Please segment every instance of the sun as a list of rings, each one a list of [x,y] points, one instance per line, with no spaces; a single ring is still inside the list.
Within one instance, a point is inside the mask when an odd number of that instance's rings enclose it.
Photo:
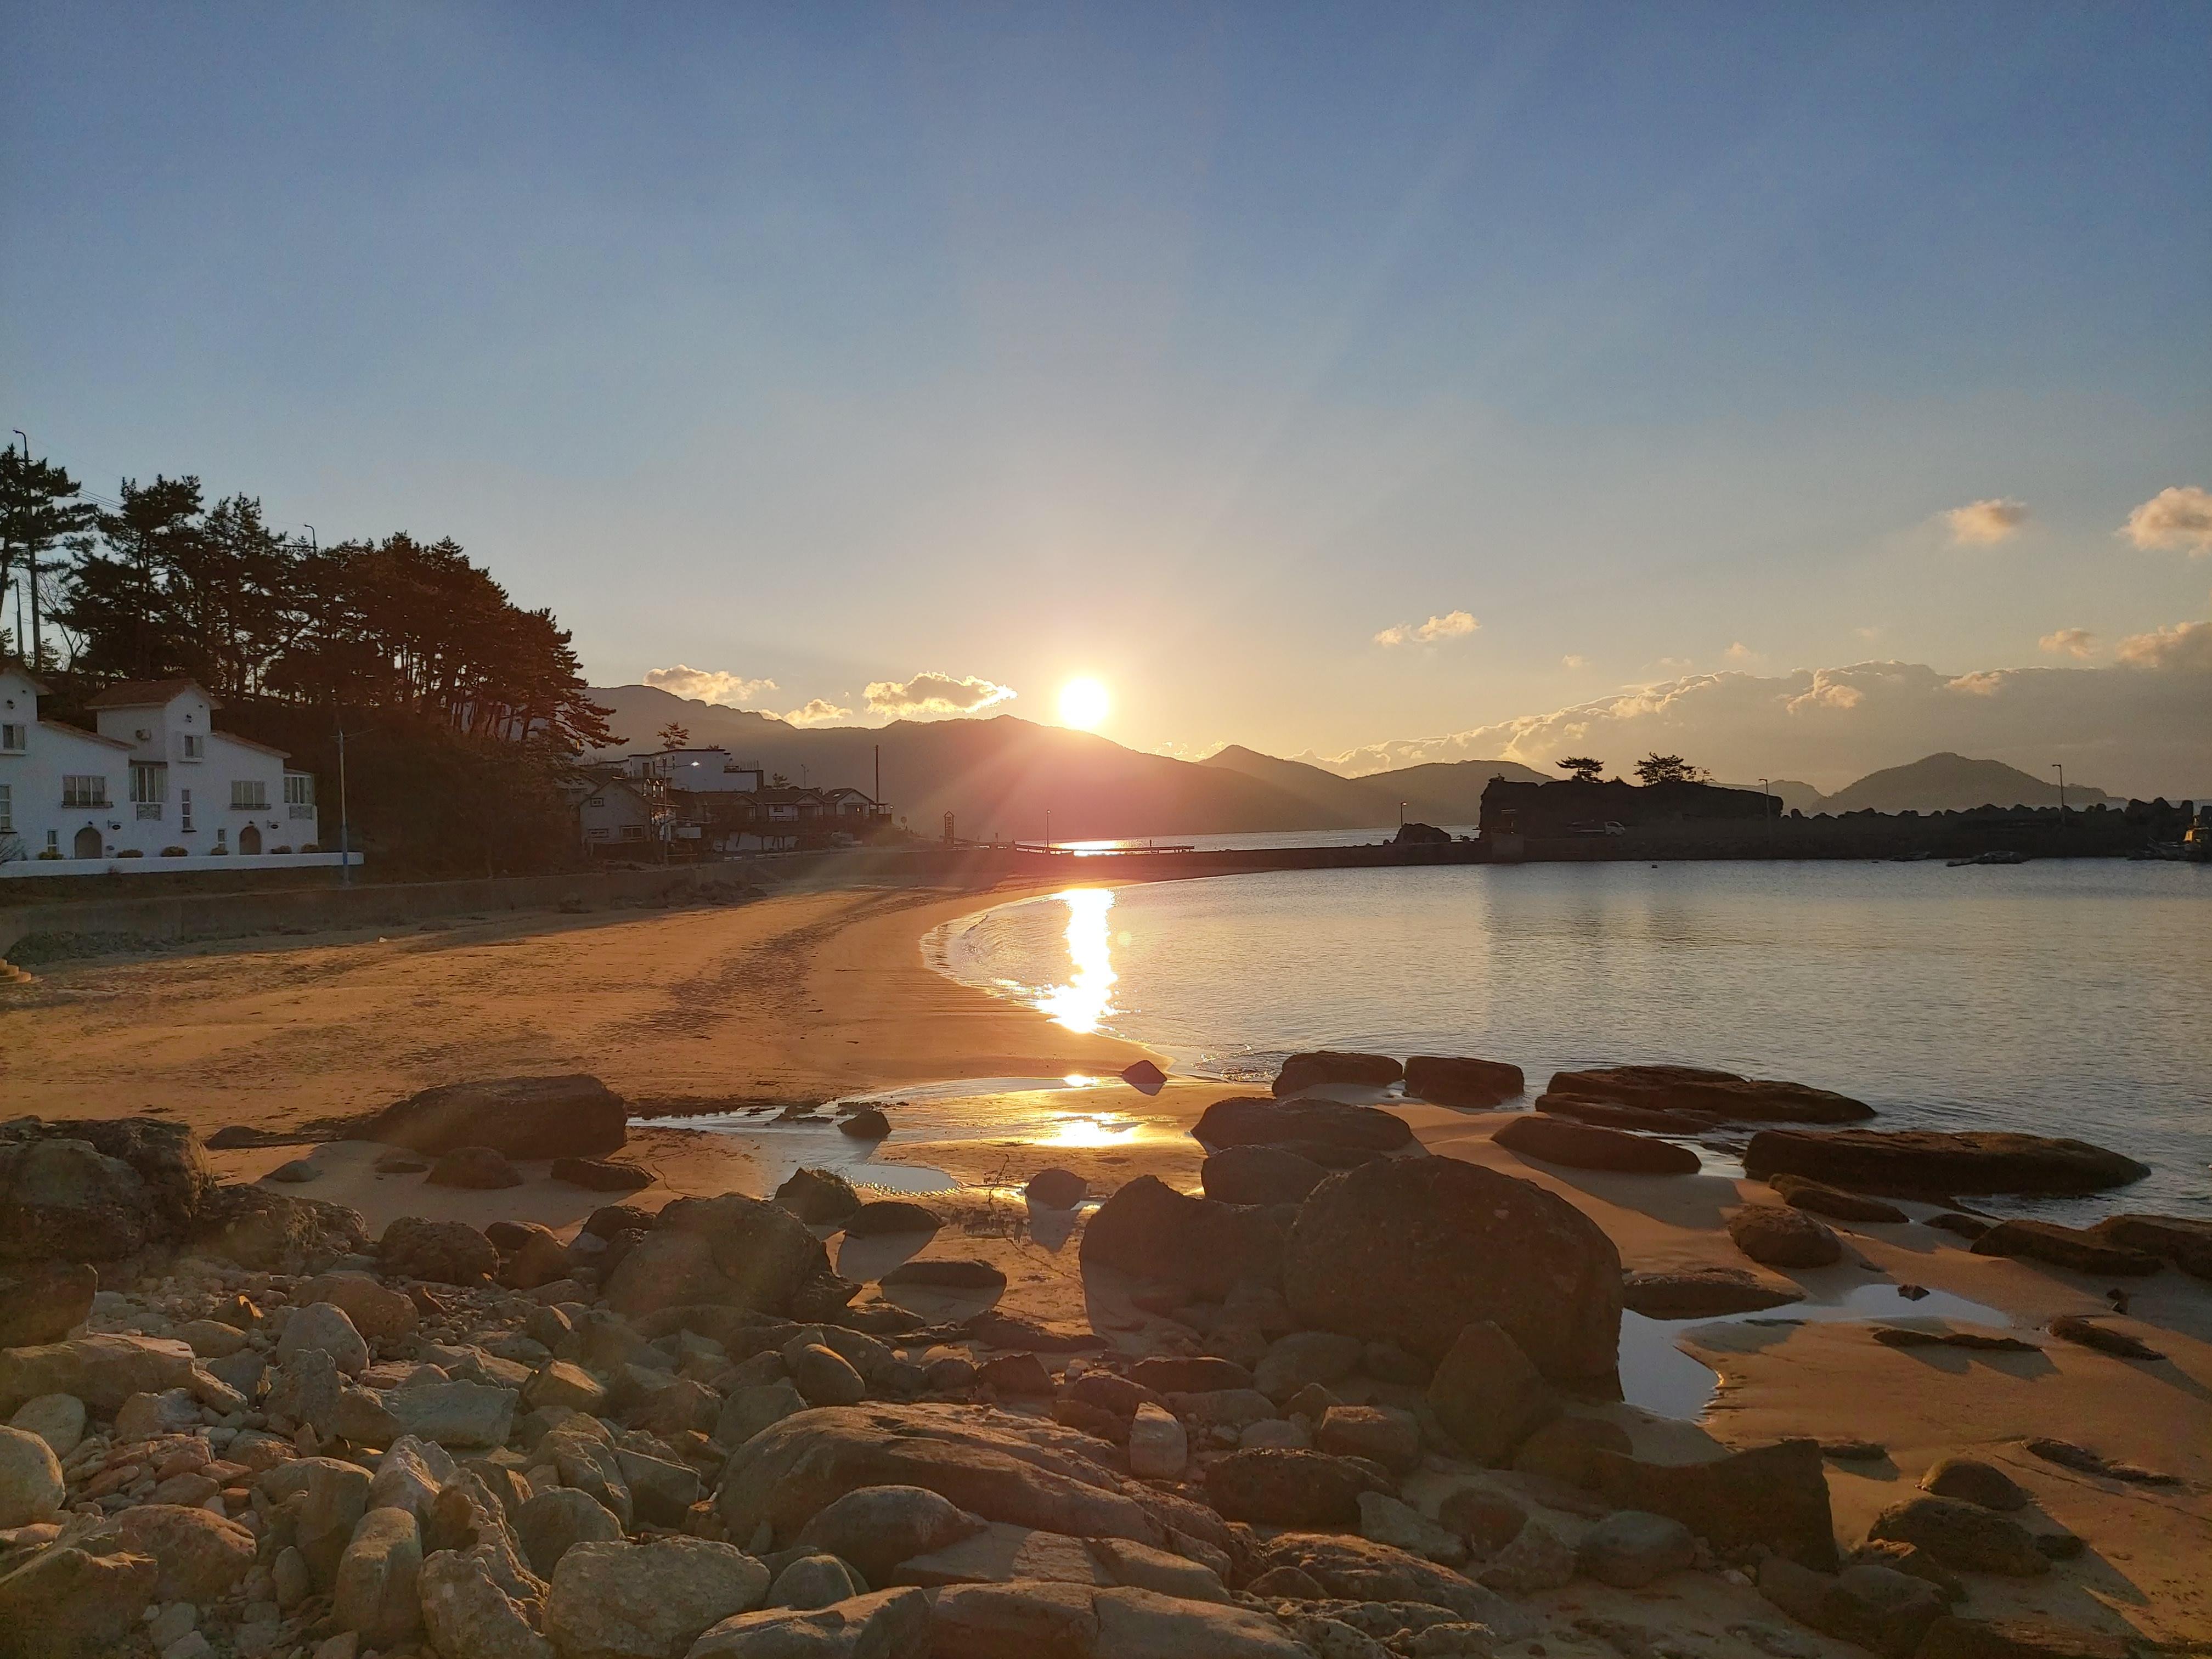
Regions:
[[[1103,722],[1110,708],[1110,696],[1105,686],[1097,679],[1080,677],[1064,684],[1059,694],[1059,712],[1062,725],[1081,730],[1093,730]]]

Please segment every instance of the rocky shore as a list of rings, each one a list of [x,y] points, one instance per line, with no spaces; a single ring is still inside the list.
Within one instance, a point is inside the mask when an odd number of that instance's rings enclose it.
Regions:
[[[1040,1317],[1001,1305],[1008,1273],[929,1199],[868,1199],[835,1173],[802,1170],[775,1192],[601,1205],[568,1237],[538,1224],[397,1217],[372,1235],[358,1212],[271,1186],[218,1183],[196,1133],[151,1117],[0,1123],[0,1656],[245,1659],[1336,1659],[1881,1654],[1891,1659],[2120,1659],[2124,1629],[2021,1610],[2011,1590],[2086,1571],[2087,1545],[1990,1455],[1944,1456],[1860,1527],[1839,1525],[1831,1481],[1885,1449],[1804,1436],[1729,1446],[1619,1404],[1622,1310],[1680,1320],[1783,1304],[1774,1273],[1845,1257],[1853,1225],[1927,1226],[1887,1200],[2128,1176],[2081,1143],[1845,1129],[1870,1114],[1826,1091],[1667,1067],[1561,1073],[1534,1115],[1522,1157],[1661,1185],[1676,1178],[1646,1129],[1778,1121],[1771,1201],[1734,1208],[1724,1236],[1741,1264],[1628,1270],[1608,1231],[1545,1183],[1427,1151],[1401,1114],[1301,1091],[1405,1082],[1472,1112],[1520,1088],[1490,1061],[1297,1055],[1271,1096],[1220,1098],[1197,1118],[1198,1193],[1145,1174],[1104,1188],[1066,1169],[1028,1171],[1027,1225],[1073,1235],[1087,1317]],[[389,1179],[498,1188],[523,1158],[610,1197],[652,1179],[625,1161],[622,1101],[580,1075],[426,1090],[354,1126],[386,1144]],[[1983,1255],[2137,1277],[2206,1275],[2212,1228],[2126,1216],[2094,1232],[1976,1218],[1963,1204],[1929,1218],[1977,1225]],[[2016,1455],[2142,1504],[2202,1498],[2185,1478],[2079,1445],[2057,1425]],[[872,1280],[840,1276],[825,1238],[908,1241]],[[2049,1337],[2132,1364],[2119,1323],[2080,1316]]]

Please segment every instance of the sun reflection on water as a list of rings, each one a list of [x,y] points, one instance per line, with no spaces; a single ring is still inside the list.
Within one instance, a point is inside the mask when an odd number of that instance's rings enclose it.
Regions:
[[[1066,1029],[1082,1035],[1097,1031],[1109,1009],[1111,989],[1116,979],[1110,958],[1112,939],[1106,917],[1115,900],[1110,889],[1074,889],[1055,896],[1069,906],[1069,917],[1064,937],[1073,968],[1068,983],[1048,988],[1038,1000],[1037,1007]]]
[[[1119,1144],[1133,1139],[1143,1127],[1136,1121],[1102,1115],[1073,1115],[1060,1121],[1040,1143],[1079,1147],[1098,1147]]]

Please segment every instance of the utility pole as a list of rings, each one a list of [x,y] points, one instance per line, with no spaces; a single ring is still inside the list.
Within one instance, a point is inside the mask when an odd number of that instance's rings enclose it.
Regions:
[[[2064,781],[2063,763],[2052,763],[2051,767],[2057,773],[2058,806],[2061,813],[2063,824],[2065,810]]]
[[[341,718],[337,733],[339,780],[341,793],[341,830],[342,886],[351,886],[349,842],[349,827],[344,733],[341,709]]]
[[[26,554],[30,606],[30,670],[35,675],[42,666],[41,616],[39,586],[39,567],[36,542],[27,538]],[[22,452],[27,474],[31,458],[27,434],[19,428],[13,431],[22,441]]]
[[[880,772],[880,744],[876,744],[873,748],[874,764],[873,769],[873,803],[879,807],[883,804],[881,792]]]
[[[1767,806],[1771,796],[1770,780],[1763,777],[1759,780],[1762,787],[1763,817],[1766,822],[1765,838],[1771,848],[1773,838],[1772,826],[1775,815]]]

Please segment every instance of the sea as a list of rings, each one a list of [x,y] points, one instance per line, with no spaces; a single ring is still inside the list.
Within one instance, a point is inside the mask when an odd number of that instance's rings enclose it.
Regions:
[[[2092,1199],[1986,1200],[1979,1207],[2081,1223],[2122,1209],[2212,1217],[2212,866],[2079,859],[1953,869],[1939,862],[1619,862],[1286,872],[1118,885],[1084,884],[984,910],[939,927],[924,945],[927,961],[958,981],[1036,1007],[1073,1030],[1119,1034],[1171,1057],[1176,1073],[1236,1082],[1268,1078],[1288,1052],[1316,1048],[1478,1055],[1520,1064],[1537,1092],[1553,1069],[1626,1062],[1680,1062],[1833,1088],[1876,1107],[1875,1127],[2014,1130],[2087,1139],[2150,1164],[2146,1180]],[[1186,837],[1176,845],[1265,846],[1289,837]],[[1388,840],[1388,829],[1344,834],[1345,841]]]

